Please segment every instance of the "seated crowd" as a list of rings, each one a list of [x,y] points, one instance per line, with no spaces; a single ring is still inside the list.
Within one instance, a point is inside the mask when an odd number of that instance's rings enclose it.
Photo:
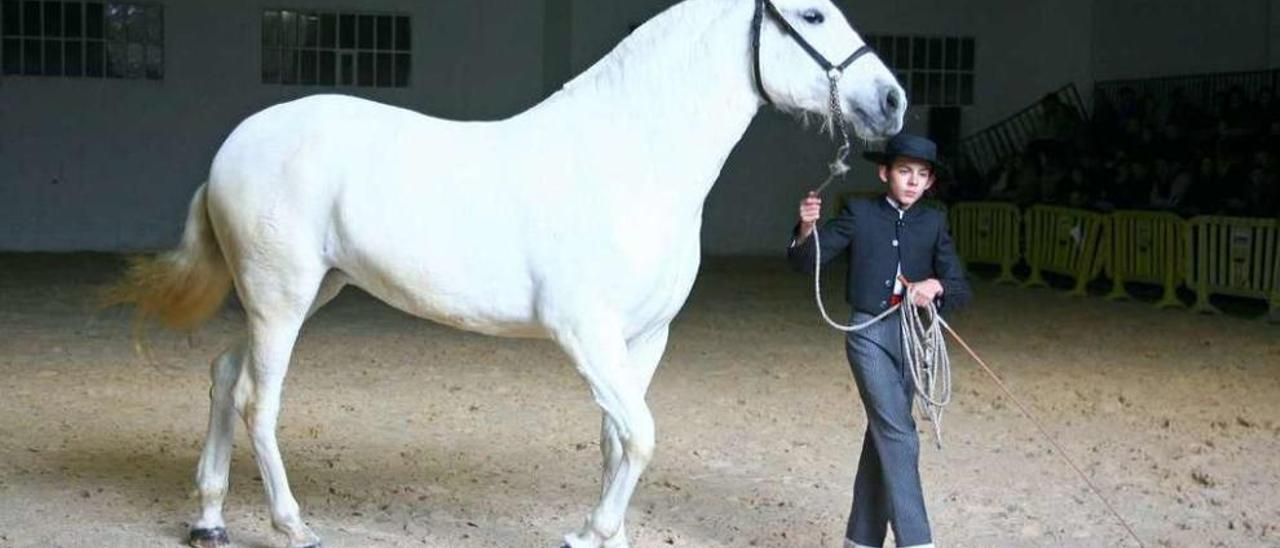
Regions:
[[[1267,88],[1250,97],[1239,87],[1215,97],[1212,105],[1195,104],[1180,88],[1161,98],[1122,87],[1113,101],[1103,93],[1097,96],[1092,120],[1082,120],[1052,95],[1044,100],[1045,130],[1021,152],[985,174],[962,169],[948,186],[939,190],[944,201],[981,200],[1014,202],[1022,206],[1051,204],[1108,212],[1116,209],[1168,211],[1184,216],[1215,215],[1274,218],[1280,215],[1280,100]]]

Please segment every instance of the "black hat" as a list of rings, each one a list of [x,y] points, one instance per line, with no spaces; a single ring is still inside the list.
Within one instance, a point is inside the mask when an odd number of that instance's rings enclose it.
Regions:
[[[895,157],[903,156],[929,162],[933,167],[936,176],[940,177],[947,172],[947,166],[938,160],[936,144],[928,138],[904,133],[899,133],[888,141],[883,152],[873,151],[868,151],[863,154],[864,158],[881,165],[889,165]]]

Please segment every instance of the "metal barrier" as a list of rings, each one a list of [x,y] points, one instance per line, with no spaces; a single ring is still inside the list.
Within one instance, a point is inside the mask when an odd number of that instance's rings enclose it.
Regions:
[[[1140,282],[1163,285],[1163,297],[1157,303],[1157,307],[1183,307],[1182,303],[1177,297],[1176,289],[1185,277],[1186,247],[1186,221],[1171,212],[1116,211],[1110,215],[1110,228],[1108,273],[1113,282],[1113,288],[1107,298],[1114,299],[1130,298],[1125,289],[1125,282]]]
[[[1272,284],[1272,290],[1269,305],[1270,309],[1268,318],[1271,323],[1280,323],[1280,253],[1277,253],[1275,264],[1273,268],[1274,278]],[[1278,227],[1276,232],[1280,232],[1280,227]]]
[[[1191,219],[1187,242],[1187,284],[1196,291],[1197,296],[1193,311],[1219,313],[1209,302],[1210,295],[1218,294],[1265,299],[1269,300],[1273,319],[1280,304],[1277,287],[1280,268],[1280,232],[1275,219],[1240,218],[1216,216],[1202,216]]]
[[[1008,158],[1023,152],[1029,143],[1044,136],[1051,128],[1055,116],[1066,116],[1080,123],[1088,117],[1075,84],[1068,84],[1018,112],[988,127],[963,138],[958,144],[959,156],[962,161],[976,169],[984,176]]]
[[[988,202],[967,202],[955,204],[949,214],[950,233],[960,257],[967,263],[999,264],[1002,269],[997,282],[1016,283],[1012,270],[1020,258],[1021,214],[1016,206],[1008,203]]]
[[[1048,286],[1040,274],[1044,271],[1058,273],[1074,277],[1075,283],[1070,295],[1086,295],[1085,286],[1106,264],[1107,252],[1099,253],[1100,247],[1109,239],[1107,217],[1097,213],[1065,207],[1036,205],[1028,209],[1024,216],[1026,228],[1026,259],[1031,269],[1030,278],[1024,283],[1026,287]]]

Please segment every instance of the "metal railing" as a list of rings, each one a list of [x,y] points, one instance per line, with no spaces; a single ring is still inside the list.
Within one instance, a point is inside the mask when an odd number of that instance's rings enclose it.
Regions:
[[[959,160],[974,168],[984,176],[1009,157],[1022,153],[1028,144],[1038,139],[1049,137],[1053,129],[1050,109],[1055,107],[1054,102],[1064,107],[1060,114],[1072,118],[1076,122],[1085,121],[1088,116],[1075,84],[1069,84],[1048,94],[1035,103],[1000,121],[961,140],[958,145]]]

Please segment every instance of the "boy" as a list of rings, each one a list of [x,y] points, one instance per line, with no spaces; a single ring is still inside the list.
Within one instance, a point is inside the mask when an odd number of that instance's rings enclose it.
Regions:
[[[888,185],[886,194],[876,199],[854,201],[836,218],[816,229],[822,199],[811,193],[799,203],[800,222],[787,255],[794,268],[813,275],[815,246],[808,241],[814,230],[819,230],[824,264],[846,251],[849,258],[846,299],[853,309],[852,323],[862,323],[899,302],[914,289],[914,305],[923,306],[931,302],[948,311],[963,305],[971,296],[964,270],[948,234],[943,212],[915,205],[936,180],[936,171],[943,167],[936,158],[936,146],[931,140],[901,133],[888,142],[884,153],[869,152],[863,155],[878,164],[879,179]],[[854,487],[854,500],[846,532],[845,548],[882,547],[889,525],[893,528],[897,547],[929,548],[933,546],[918,470],[919,442],[911,410],[915,387],[904,366],[899,314],[894,313],[863,330],[846,335],[846,353],[869,420]]]

